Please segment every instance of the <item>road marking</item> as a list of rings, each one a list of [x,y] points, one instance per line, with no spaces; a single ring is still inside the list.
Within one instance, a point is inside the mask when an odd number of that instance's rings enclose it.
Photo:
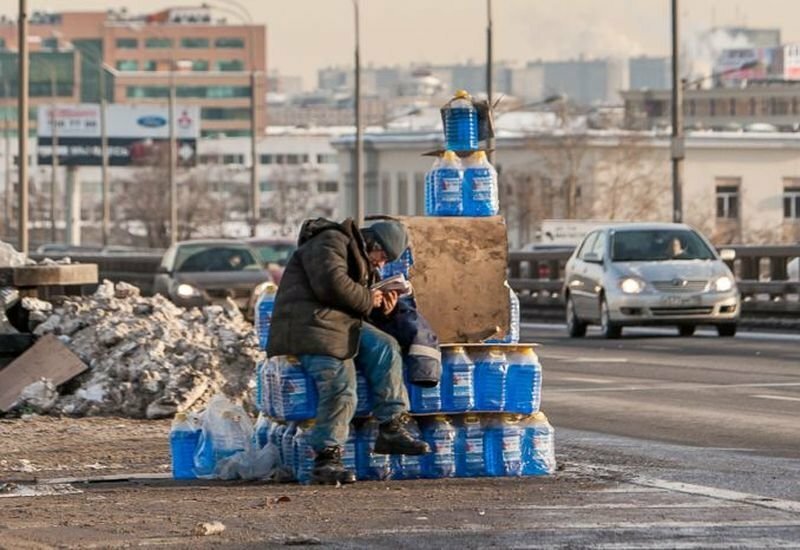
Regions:
[[[618,357],[577,357],[572,359],[572,362],[577,363],[627,363],[630,361],[626,358]]]
[[[735,339],[778,341],[800,341],[800,335],[795,334],[752,332],[745,332],[739,331],[736,336]],[[540,330],[544,330],[554,332],[562,332],[566,333],[566,325],[557,323],[520,323],[521,329]],[[639,334],[663,334],[674,335],[677,340],[678,337],[674,329],[667,329],[655,327],[649,327],[645,328],[637,327],[626,327],[624,331]],[[698,330],[695,335],[702,336],[718,336],[715,330]]]
[[[740,492],[700,485],[671,481],[643,476],[636,476],[628,483],[663,489],[671,491],[702,496],[717,499],[762,507],[800,514],[800,502],[796,501],[767,497],[760,495]]]
[[[548,392],[574,393],[593,392],[637,391],[670,390],[688,390],[741,388],[778,387],[787,387],[800,386],[800,382],[796,383],[760,383],[738,384],[690,384],[686,383],[678,384],[657,384],[649,386],[635,385],[597,388],[551,388]]]
[[[779,400],[790,401],[795,401],[800,402],[800,398],[783,396],[771,395],[751,395],[750,397],[765,399]]]
[[[720,503],[716,498],[710,502],[694,503],[687,502],[683,503],[644,504],[640,503],[597,503],[578,505],[523,505],[501,506],[497,509],[506,510],[582,510],[605,509],[611,510],[616,509],[694,509],[715,508],[713,509],[736,507],[739,503],[731,502]]]
[[[594,378],[582,377],[560,377],[559,380],[562,380],[578,382],[582,382],[598,384],[608,384],[613,382],[610,380]]]

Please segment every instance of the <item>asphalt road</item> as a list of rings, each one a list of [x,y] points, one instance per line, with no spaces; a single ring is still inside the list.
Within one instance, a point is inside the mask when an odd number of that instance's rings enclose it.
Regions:
[[[673,329],[627,329],[620,340],[606,340],[590,330],[586,338],[570,339],[561,325],[523,325],[523,339],[543,344],[538,351],[544,370],[542,407],[557,427],[680,444],[709,449],[733,449],[758,455],[800,459],[800,335],[743,333],[734,338],[720,338],[710,331],[699,331],[695,337],[679,337]]]

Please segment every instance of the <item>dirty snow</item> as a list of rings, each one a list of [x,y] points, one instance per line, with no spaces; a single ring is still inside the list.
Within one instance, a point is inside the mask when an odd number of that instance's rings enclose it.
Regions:
[[[70,393],[60,396],[49,412],[73,415],[120,415],[135,418],[157,418],[173,416],[177,411],[202,409],[214,393],[222,393],[249,406],[254,366],[260,355],[254,330],[231,300],[225,304],[185,310],[161,296],[141,297],[138,288],[129,284],[104,281],[91,297],[69,297],[33,331],[38,335],[51,333],[57,336],[90,367],[88,371],[66,386]]]

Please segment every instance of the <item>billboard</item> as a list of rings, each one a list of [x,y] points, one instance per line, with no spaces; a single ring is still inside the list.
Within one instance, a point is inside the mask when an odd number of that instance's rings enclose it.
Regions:
[[[40,106],[37,113],[38,164],[48,164],[52,163],[54,122],[57,136],[59,164],[67,166],[99,166],[101,162],[101,139],[100,106],[96,104]],[[149,156],[155,146],[165,145],[169,137],[169,110],[167,106],[157,105],[141,105],[111,104],[106,106],[106,128],[110,166],[129,166]],[[196,152],[200,123],[200,106],[176,106],[174,123],[179,165],[193,165],[196,160]]]
[[[782,48],[783,79],[788,80],[800,80],[800,44],[785,44]]]
[[[736,85],[742,81],[763,79],[773,76],[779,76],[781,72],[780,48],[766,47],[752,47],[748,48],[727,49],[722,51],[714,66],[714,73],[721,84],[726,85]]]

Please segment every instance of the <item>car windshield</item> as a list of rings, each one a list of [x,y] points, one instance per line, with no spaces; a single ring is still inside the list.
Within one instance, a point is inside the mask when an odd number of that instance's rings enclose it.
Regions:
[[[714,259],[714,254],[699,235],[693,231],[687,230],[626,230],[614,232],[612,236],[612,261],[620,262],[633,261],[707,260]]]
[[[255,247],[260,255],[261,261],[265,264],[274,263],[284,267],[287,264],[290,257],[296,248],[296,245],[292,243],[271,243],[269,244],[256,244]]]
[[[202,244],[193,244],[179,246],[175,263],[177,272],[217,272],[251,270],[262,269],[260,265],[249,248],[238,246]]]

